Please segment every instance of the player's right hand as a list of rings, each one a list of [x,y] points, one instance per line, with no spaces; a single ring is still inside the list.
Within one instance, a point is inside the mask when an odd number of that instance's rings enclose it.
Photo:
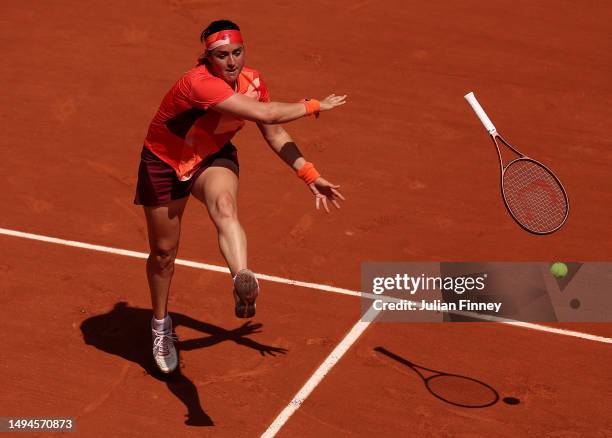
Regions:
[[[326,111],[345,104],[347,95],[339,96],[334,95],[336,94],[332,94],[320,101],[320,111]]]

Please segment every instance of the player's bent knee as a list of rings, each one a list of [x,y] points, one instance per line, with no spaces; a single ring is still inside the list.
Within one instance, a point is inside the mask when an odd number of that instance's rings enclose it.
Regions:
[[[238,218],[237,217],[237,213],[236,202],[233,196],[228,192],[223,192],[217,196],[215,202],[215,206],[214,211],[212,215],[215,221],[224,221]]]

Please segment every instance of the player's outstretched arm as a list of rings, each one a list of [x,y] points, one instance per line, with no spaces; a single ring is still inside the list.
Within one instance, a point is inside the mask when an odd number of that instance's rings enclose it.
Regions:
[[[339,190],[340,186],[332,183],[320,176],[312,164],[306,161],[299,149],[291,137],[282,126],[258,123],[258,126],[263,136],[269,145],[277,155],[295,171],[300,178],[304,181],[315,196],[315,205],[318,210],[322,204],[326,212],[329,213],[329,208],[328,201],[333,204],[336,208],[340,208],[339,200],[346,200]]]
[[[333,94],[320,101],[314,99],[303,102],[294,103],[272,102],[264,103],[245,96],[239,93],[235,94],[214,106],[215,110],[248,120],[261,123],[270,124],[275,124],[286,123],[302,117],[333,109],[346,104],[346,95],[340,96]]]

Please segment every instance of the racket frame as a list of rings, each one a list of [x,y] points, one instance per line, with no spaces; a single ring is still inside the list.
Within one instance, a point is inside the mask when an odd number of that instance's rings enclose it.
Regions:
[[[512,217],[522,228],[531,233],[541,235],[551,234],[561,228],[565,223],[569,215],[570,204],[568,196],[562,183],[557,177],[547,166],[540,162],[523,154],[515,148],[508,142],[495,130],[489,133],[492,140],[496,148],[500,165],[500,189],[505,206]],[[560,222],[558,226],[553,229],[545,231],[537,231],[527,227],[519,221],[509,206],[504,189],[504,176],[506,169],[518,161],[529,161],[545,169],[554,179],[561,189],[567,207],[563,218]],[[508,148],[519,156],[504,166],[498,139]]]
[[[562,227],[565,223],[569,215],[570,205],[568,196],[562,183],[550,169],[542,163],[525,155],[516,149],[498,133],[495,127],[478,102],[472,91],[464,96],[476,114],[479,118],[490,136],[497,151],[500,167],[500,189],[505,207],[513,219],[525,230],[533,234],[540,235],[545,235],[553,233]],[[565,213],[564,217],[557,227],[553,229],[545,231],[537,231],[529,228],[521,223],[510,208],[504,190],[504,175],[507,168],[514,163],[521,160],[526,161],[530,161],[543,168],[551,175],[558,184],[561,189],[567,207]],[[498,139],[509,149],[519,156],[504,166],[500,147],[498,141]]]

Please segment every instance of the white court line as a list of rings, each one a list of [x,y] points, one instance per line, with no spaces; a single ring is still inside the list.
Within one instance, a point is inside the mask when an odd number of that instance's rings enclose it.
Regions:
[[[263,438],[270,438],[274,437],[287,421],[303,403],[310,394],[346,352],[357,340],[376,317],[380,313],[371,306],[362,319],[358,321],[340,343],[334,349],[306,382],[289,403],[261,436]]]
[[[143,259],[148,258],[148,253],[127,250],[50,237],[41,235],[0,228],[0,235],[4,235],[51,243],[119,255]],[[612,338],[605,337],[569,330],[562,329],[531,323],[516,321],[493,317],[495,322],[544,332],[604,343],[612,343]],[[381,299],[378,295],[315,283],[292,280],[270,275],[257,273],[258,279],[266,280],[272,282],[290,285],[353,296],[374,299]],[[176,264],[203,270],[226,273],[230,271],[225,267],[186,260],[176,259]],[[486,315],[477,315],[478,319],[493,320]]]

